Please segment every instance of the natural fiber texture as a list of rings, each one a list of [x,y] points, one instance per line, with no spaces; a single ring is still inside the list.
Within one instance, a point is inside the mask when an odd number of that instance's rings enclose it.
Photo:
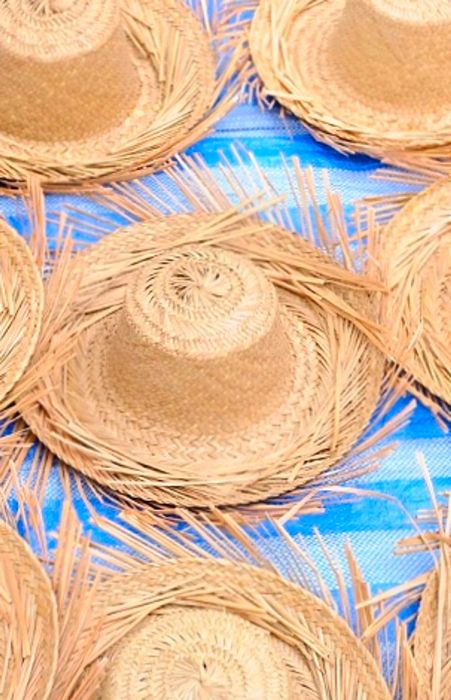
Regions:
[[[26,367],[35,347],[40,329],[43,306],[43,288],[40,273],[29,248],[23,239],[4,221],[0,221],[0,405],[5,398]]]
[[[445,700],[451,696],[451,564],[449,546],[448,550],[440,560],[437,570],[433,571],[423,593],[417,623],[414,641],[414,653],[422,687],[418,700],[428,700],[434,698]]]
[[[380,321],[380,284],[364,274],[364,261],[353,260],[342,223],[331,231],[330,248],[325,230],[319,232],[331,256],[279,226],[252,216],[260,198],[254,194],[247,201],[241,189],[244,213],[226,207],[227,197],[213,181],[209,195],[202,182],[208,174],[200,168],[192,176],[202,184],[199,195],[191,189],[197,212],[164,218],[130,189],[130,211],[147,221],[126,226],[70,260],[66,250],[48,283],[44,328],[32,368],[15,394],[18,405],[35,434],[63,461],[120,494],[172,505],[201,506],[243,504],[286,493],[333,468],[338,479],[340,459],[362,455],[363,444],[350,451],[365,431],[381,395],[384,361]],[[127,207],[127,196],[104,193],[112,208]],[[173,178],[185,190],[191,184],[175,170]],[[268,202],[269,216],[282,217]],[[210,214],[202,205],[206,195],[210,203]],[[313,231],[307,226],[305,236],[313,241]],[[339,266],[333,256],[346,258]],[[372,435],[369,444],[374,445],[378,436]]]
[[[385,225],[381,235],[382,243],[380,264],[390,292],[387,304],[387,319],[391,334],[392,356],[419,382],[428,390],[449,404],[451,403],[451,329],[449,308],[451,303],[451,208],[449,203],[451,194],[451,180],[443,179],[416,196],[411,193],[394,197],[373,199],[367,203],[375,213],[377,221]],[[409,184],[409,175],[399,173],[399,178]]]
[[[53,683],[56,666],[58,643],[58,633],[55,600],[48,580],[38,561],[23,540],[4,522],[0,519],[0,697],[10,700],[47,700]]]
[[[275,99],[301,119],[316,138],[336,148],[349,152],[361,151],[380,157],[393,158],[403,153],[418,156],[449,157],[451,141],[450,94],[448,75],[451,64],[451,14],[448,0],[408,0],[401,2],[386,0],[262,0],[237,5],[237,13],[248,7],[257,7],[250,32],[250,48],[255,65],[264,86],[261,90],[265,96]]]
[[[347,689],[346,698],[388,699],[390,695],[371,656],[353,636],[347,625],[319,599],[268,571],[225,562],[182,560],[173,563],[145,566],[111,578],[99,591],[99,604],[113,616],[133,607],[135,620],[143,620],[113,649],[105,680],[97,697],[101,700],[136,698],[154,698],[160,700],[203,698],[260,700],[277,698],[340,698],[343,687]]]
[[[32,173],[49,189],[73,188],[99,181],[108,181],[136,176],[161,167],[168,158],[200,138],[232,105],[237,85],[235,72],[239,71],[242,51],[239,45],[226,55],[223,39],[227,32],[227,23],[218,13],[214,30],[210,27],[200,0],[195,12],[178,0],[73,0],[62,5],[14,0],[7,0],[0,6],[0,68],[0,100],[5,107],[0,134],[0,178],[8,185],[24,185]]]

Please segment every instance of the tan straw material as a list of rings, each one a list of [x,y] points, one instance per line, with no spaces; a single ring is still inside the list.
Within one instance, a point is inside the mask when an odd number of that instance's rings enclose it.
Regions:
[[[49,189],[71,188],[101,180],[124,179],[160,167],[170,157],[202,136],[232,104],[233,88],[230,82],[233,72],[238,69],[238,50],[227,58],[222,55],[221,40],[224,29],[219,17],[214,36],[203,11],[203,2],[195,3],[196,13],[180,0],[4,0],[0,7],[0,100],[3,110],[0,132],[0,177],[7,184],[24,184],[32,173]]]
[[[247,503],[288,492],[336,465],[363,433],[379,400],[385,357],[368,338],[376,334],[380,303],[366,278],[344,269],[308,242],[286,230],[229,210],[221,214],[186,214],[134,224],[106,237],[57,270],[48,284],[61,295],[46,313],[55,316],[52,334],[62,344],[66,335],[73,338],[66,361],[56,362],[54,356],[46,374],[27,395],[23,415],[35,434],[63,461],[122,494],[168,504],[200,506]]]
[[[26,243],[4,220],[0,220],[0,405],[24,371],[34,350],[40,329],[43,306],[43,287],[39,270]]]
[[[449,545],[447,555],[443,555],[436,569],[431,574],[422,596],[414,640],[414,652],[416,664],[420,675],[420,682],[422,689],[419,695],[419,700],[429,700],[433,698],[440,700],[447,700],[451,695],[451,569],[450,548]],[[436,663],[436,659],[440,659],[440,664]]]
[[[431,392],[451,404],[451,318],[450,314],[451,298],[451,180],[443,180],[411,199],[386,227],[383,233],[382,255],[386,278],[390,293],[387,312],[389,328],[391,329],[394,355],[408,372]],[[380,203],[379,208],[383,211],[384,205]]]
[[[224,562],[182,559],[176,562],[145,566],[112,577],[99,591],[99,608],[112,618],[132,608],[136,623],[131,630],[112,650],[105,680],[95,700],[120,700],[152,698],[159,700],[215,698],[219,700],[273,700],[277,698],[315,700],[325,697],[338,700],[345,687],[347,700],[388,700],[390,695],[373,659],[344,622],[321,600],[270,571]]]
[[[250,33],[250,48],[258,73],[264,84],[264,91],[299,117],[318,139],[342,150],[389,157],[403,152],[442,156],[450,155],[451,137],[451,89],[449,79],[451,67],[451,6],[448,0],[259,0]]]
[[[26,544],[4,521],[0,520],[0,697],[13,700],[46,700],[49,696],[54,677],[58,653],[58,630],[55,601],[49,580],[35,557]]]

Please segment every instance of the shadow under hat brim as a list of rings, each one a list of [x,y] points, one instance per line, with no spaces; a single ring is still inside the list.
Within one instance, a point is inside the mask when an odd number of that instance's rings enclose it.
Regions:
[[[25,608],[10,619],[6,618],[0,626],[0,671],[2,671],[2,697],[16,697],[15,687],[8,684],[14,683],[6,670],[2,666],[6,658],[13,665],[15,654],[23,670],[19,677],[22,685],[21,697],[38,697],[45,700],[49,697],[55,676],[58,657],[58,642],[59,634],[56,602],[49,579],[39,562],[25,541],[0,519],[0,559],[7,554],[10,566],[4,568],[3,574],[9,577],[6,583],[16,590],[17,599],[10,601],[5,605],[22,604]],[[22,694],[27,689],[23,687],[24,675],[31,672],[27,665],[27,656],[21,656],[21,649],[11,648],[11,639],[5,640],[1,635],[11,624],[15,624],[19,618],[24,622],[29,615],[34,616],[33,623],[27,628],[30,653],[39,657],[40,669],[35,669],[32,675],[33,689],[32,695]],[[6,600],[2,600],[2,609]],[[12,579],[17,578],[16,584]]]
[[[365,153],[379,157],[404,151],[429,152],[451,144],[451,113],[449,105],[444,105],[442,110],[397,109],[384,101],[372,100],[356,91],[339,70],[330,50],[332,37],[344,8],[345,0],[301,0],[292,3],[291,14],[281,2],[282,27],[278,26],[277,11],[270,0],[262,0],[253,19],[250,35],[250,48],[254,62],[267,94],[276,98],[278,102],[299,117],[316,138],[340,150]]]
[[[88,335],[104,331],[121,305],[125,286],[130,277],[160,245],[167,247],[193,226],[193,215],[181,215],[128,227],[108,236],[81,254],[79,260],[85,270],[79,296],[81,309],[80,332],[73,358],[51,372],[51,390],[46,380],[47,393],[37,390],[39,397],[23,415],[33,431],[60,459],[99,483],[125,495],[165,504],[186,506],[237,505],[278,496],[310,481],[338,463],[363,433],[379,400],[385,358],[352,322],[323,307],[291,294],[283,294],[281,298],[291,325],[290,335],[308,337],[316,373],[308,388],[300,380],[280,410],[254,429],[230,436],[226,445],[217,435],[209,437],[208,444],[216,443],[217,461],[207,460],[201,439],[196,446],[182,435],[173,437],[172,452],[155,426],[153,436],[153,450],[146,451],[146,438],[153,426],[140,424],[138,418],[98,392],[93,394],[89,380],[98,388],[99,384],[83,353]],[[313,257],[331,265],[331,260],[304,240],[282,229],[274,228],[268,235],[275,250]],[[367,292],[347,290],[346,301],[371,318],[377,317],[376,300]],[[297,364],[305,366],[305,348],[293,342]],[[112,310],[106,317],[101,291],[102,277]],[[237,453],[234,463],[222,457],[224,449]],[[98,317],[91,313],[96,304],[104,312]],[[114,285],[107,265],[113,261],[114,265]],[[195,216],[197,225],[212,215]],[[275,415],[279,434],[274,439]],[[290,420],[292,425],[290,435],[285,427]]]
[[[124,622],[127,618],[127,610],[133,610],[130,616],[132,630],[145,618],[136,614],[140,608],[152,610],[149,617],[161,615],[181,607],[197,611],[214,610],[233,614],[270,633],[282,660],[284,655],[294,687],[293,697],[297,697],[303,688],[303,696],[312,700],[323,697],[325,678],[331,679],[329,690],[333,699],[333,688],[337,682],[337,698],[344,687],[348,688],[347,700],[367,697],[373,700],[389,700],[390,694],[373,658],[351,631],[347,624],[322,601],[311,593],[289,582],[273,572],[246,565],[233,564],[223,561],[181,559],[172,563],[141,566],[124,574],[115,575],[99,587],[93,616],[107,631],[109,618],[119,614]],[[115,653],[131,640],[127,631],[107,655],[106,675],[107,681],[111,672],[120,683],[119,670],[115,665]],[[99,700],[103,697],[101,688],[98,696]]]
[[[139,176],[161,166],[171,156],[188,145],[190,131],[201,124],[213,105],[217,88],[215,74],[216,59],[210,38],[193,11],[182,2],[175,0],[128,0],[123,11],[123,18],[133,60],[140,79],[141,89],[136,106],[123,122],[107,131],[84,140],[49,143],[38,141],[29,141],[2,133],[0,124],[0,179],[12,185],[25,185],[31,174],[37,176],[46,188],[55,190],[70,189],[96,182],[107,182]],[[167,51],[172,46],[179,46],[178,61],[169,61]],[[168,70],[172,73],[165,77]]]
[[[41,276],[30,249],[23,238],[16,233],[6,222],[0,220],[0,253],[1,257],[0,272],[2,279],[3,292],[0,296],[0,402],[4,399],[23,374],[34,351],[40,331],[44,301],[44,292]]]
[[[385,275],[390,294],[387,312],[387,320],[392,333],[394,357],[413,377],[431,392],[449,404],[451,403],[451,368],[449,306],[450,302],[451,278],[451,180],[447,179],[433,185],[423,192],[413,197],[383,230],[383,260],[386,267]],[[439,263],[444,266],[441,277],[433,264],[434,256],[439,256]]]

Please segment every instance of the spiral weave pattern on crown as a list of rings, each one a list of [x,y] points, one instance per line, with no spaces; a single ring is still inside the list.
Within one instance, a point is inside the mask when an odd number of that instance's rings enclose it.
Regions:
[[[120,9],[119,0],[0,0],[0,45],[19,56],[33,60],[49,61],[62,60],[96,50],[108,40],[118,25]]]
[[[226,612],[199,609],[187,610],[175,608],[155,618],[149,617],[121,643],[110,667],[106,681],[102,687],[101,696],[104,700],[118,700],[122,698],[173,700],[177,698],[199,698],[215,700],[272,700],[276,698],[291,699],[289,672],[282,654],[269,633],[239,616]]]
[[[154,261],[151,269],[145,269],[128,291],[126,301],[128,320],[143,337],[168,352],[200,358],[216,357],[246,349],[266,334],[273,326],[277,310],[277,298],[275,289],[267,280],[262,271],[243,257],[213,248],[189,248],[173,252]]]
[[[128,288],[123,308],[111,336],[104,340],[104,372],[119,405],[125,406],[135,416],[144,415],[159,425],[198,435],[213,432],[233,432],[254,424],[280,406],[294,378],[294,360],[280,314],[277,292],[260,269],[250,261],[232,253],[212,248],[180,249],[158,258],[145,267]]]

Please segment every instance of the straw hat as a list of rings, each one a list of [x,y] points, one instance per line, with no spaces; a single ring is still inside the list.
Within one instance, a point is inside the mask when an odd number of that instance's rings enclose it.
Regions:
[[[55,672],[58,650],[58,627],[55,601],[48,578],[37,560],[23,540],[4,522],[0,520],[0,694],[1,698],[26,698],[30,700],[46,700],[51,690]]]
[[[194,128],[203,122],[216,99],[215,57],[211,45],[211,39],[192,10],[179,0],[4,0],[0,7],[0,101],[2,108],[0,135],[0,178],[6,181],[24,183],[31,173],[38,175],[45,184],[58,188],[77,185],[87,181],[124,178],[162,164],[169,156],[190,143],[190,133],[197,139],[208,127],[207,123],[195,132]]]
[[[260,0],[250,32],[250,47],[255,64],[266,91],[300,118],[317,138],[341,149],[366,152],[376,155],[407,150],[443,154],[451,142],[451,89],[449,78],[451,67],[451,5],[448,0],[288,0]]]
[[[3,400],[25,369],[34,350],[39,333],[43,304],[43,287],[39,271],[34,261],[30,250],[24,240],[11,228],[5,222],[0,220],[0,402]]]
[[[451,180],[444,180],[432,186],[411,200],[392,220],[385,229],[383,235],[383,256],[390,293],[387,312],[388,325],[392,332],[393,342],[393,352],[408,372],[434,394],[451,404],[451,327],[449,311],[451,300]]]
[[[345,622],[317,597],[269,571],[220,561],[182,560],[171,563],[143,566],[128,573],[113,576],[99,592],[99,608],[113,615],[132,608],[138,624],[113,648],[104,681],[95,700],[119,700],[153,698],[160,700],[186,699],[245,700],[299,700],[315,700],[326,696],[332,700],[340,698],[345,687],[347,700],[388,700],[390,694],[371,655],[355,637]]]
[[[230,220],[225,214],[196,214],[157,218],[116,231],[80,254],[65,272],[65,281],[80,280],[74,301],[59,316],[53,335],[61,339],[67,326],[76,343],[63,367],[51,361],[48,375],[36,384],[36,400],[24,409],[24,417],[37,436],[61,459],[102,484],[127,495],[168,504],[188,505],[239,504],[279,495],[311,480],[339,461],[362,434],[379,399],[384,357],[351,318],[360,314],[369,320],[378,317],[377,296],[361,288],[359,276],[343,269],[309,243],[286,230],[247,219],[238,224],[235,212]],[[192,235],[220,237],[221,229],[227,240],[219,246],[186,243]],[[285,270],[297,293],[275,286]],[[312,297],[313,268],[323,273]],[[65,289],[64,279],[54,288]]]

